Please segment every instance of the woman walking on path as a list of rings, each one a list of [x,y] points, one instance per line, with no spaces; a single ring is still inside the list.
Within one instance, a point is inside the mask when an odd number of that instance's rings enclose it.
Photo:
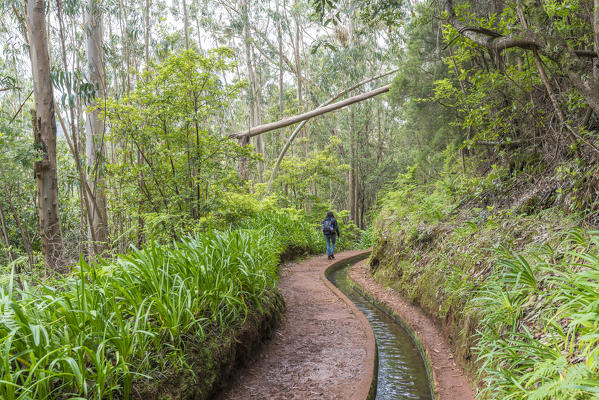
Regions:
[[[332,211],[328,211],[326,216],[322,223],[323,233],[325,237],[327,246],[327,255],[329,260],[334,259],[334,251],[336,240],[336,236],[340,237],[340,233],[338,228],[338,224],[336,220]]]

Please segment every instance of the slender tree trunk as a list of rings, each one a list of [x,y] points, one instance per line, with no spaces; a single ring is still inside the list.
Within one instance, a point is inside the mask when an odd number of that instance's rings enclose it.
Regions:
[[[97,199],[92,195],[85,171],[82,165],[80,154],[81,143],[79,139],[78,129],[76,127],[80,125],[76,119],[74,106],[69,106],[70,126],[72,141],[69,138],[69,133],[66,125],[63,121],[61,116],[60,109],[56,114],[58,117],[65,135],[67,142],[75,160],[75,164],[79,175],[81,191],[80,211],[83,226],[85,221],[84,218],[90,218],[88,226],[94,225],[91,220],[92,211],[91,213],[90,198],[94,203]],[[61,46],[63,66],[65,72],[67,72],[68,68],[65,39],[64,34],[64,24],[62,10],[62,0],[57,0],[57,5],[59,25],[59,34]],[[89,230],[92,234],[91,243],[95,242],[95,230]],[[82,252],[81,244],[85,235],[81,234],[79,254],[83,253]],[[67,94],[69,98],[73,95],[69,85],[67,88]],[[76,107],[81,107],[78,99]]]
[[[594,48],[596,53],[599,54],[599,0],[594,0],[593,22],[594,42]]]
[[[299,17],[297,9],[294,14],[295,31],[294,42],[294,51],[296,71],[296,76],[297,84],[296,88],[299,111],[301,112],[304,110],[303,106],[302,85],[302,69],[300,49],[300,30]],[[294,4],[297,8],[297,0],[296,0]],[[300,131],[300,136],[302,136],[304,132]]]
[[[278,50],[279,55],[278,59],[279,79],[279,118],[283,117],[284,108],[283,101],[284,94],[283,89],[283,44],[281,26],[280,2],[281,0],[276,0],[276,24],[277,28]]]
[[[137,180],[139,193],[142,194],[140,197],[137,210],[137,239],[136,243],[138,247],[142,246],[143,242],[145,242],[145,221],[143,217],[145,210],[145,196],[143,195],[145,184],[145,179],[142,160],[140,151],[135,150],[136,156],[136,162],[139,168],[139,172]],[[145,0],[145,8],[144,12],[145,24],[144,40],[145,46],[144,52],[145,58],[145,67],[147,71],[150,67],[149,52],[151,31],[150,20],[150,14],[151,0]],[[122,219],[121,217],[120,226],[123,225]]]
[[[200,5],[201,0],[197,0],[197,3],[198,9],[196,13],[195,24],[196,22],[197,36],[197,40],[198,48],[200,51],[200,53],[203,49],[202,42],[202,34],[200,25],[201,3]]]
[[[350,213],[351,217],[355,224],[359,226],[357,205],[358,203],[358,189],[357,150],[356,126],[355,117],[355,108],[353,105],[350,110],[350,133],[351,131],[350,140],[350,162],[351,180],[349,189]],[[353,49],[354,31],[353,17],[350,15],[348,21],[349,46]],[[351,10],[353,1],[349,0],[349,7]]]
[[[303,81],[304,81],[302,85],[303,89],[303,98],[309,99],[309,86],[310,82],[309,77],[309,57],[308,53],[305,48],[304,36],[302,34],[301,39],[301,47],[303,55],[304,63],[304,72]],[[304,132],[304,136],[306,139],[304,142],[304,149],[305,157],[308,158],[309,156],[310,142],[310,127],[307,127]],[[304,110],[307,106],[307,99],[306,104],[302,105]],[[314,191],[311,192],[314,194]]]
[[[185,30],[184,34],[185,42],[185,47],[188,51],[190,46],[189,41],[189,29],[188,16],[187,5],[185,0],[182,0],[183,13],[184,21],[184,30]]]
[[[251,39],[249,31],[249,13],[247,0],[240,0],[240,8],[242,12],[243,26],[244,44],[248,78],[249,82],[248,94],[249,100],[249,128],[251,129],[255,124],[255,109],[254,105],[256,92],[255,88],[256,82],[251,53]],[[242,180],[249,180],[250,175],[248,161],[247,157],[241,157],[238,162],[238,174]],[[242,146],[249,144],[250,136],[240,137],[239,144]]]
[[[348,177],[349,179],[349,199],[350,217],[357,225],[356,195],[356,157],[355,132],[355,114],[354,107],[350,107],[350,168]]]
[[[262,112],[261,108],[262,100],[261,96],[262,84],[261,74],[259,74],[260,78],[260,82],[255,85],[255,89],[254,98],[255,98],[254,105],[255,109],[254,116],[254,121],[255,125],[260,125]],[[256,137],[256,149],[259,154],[264,158],[266,155],[266,139],[265,135],[260,135]],[[263,160],[258,160],[258,176],[259,182],[264,182],[264,177],[263,177],[265,165]]]
[[[145,23],[144,42],[145,46],[144,50],[145,54],[145,68],[147,69],[149,66],[149,55],[150,33],[151,28],[150,25],[150,14],[151,0],[145,0],[145,4],[144,17]]]
[[[91,207],[91,218],[92,224],[88,229],[94,231],[94,235],[89,231],[90,243],[90,255],[99,254],[107,248],[109,237],[107,219],[105,188],[105,182],[102,165],[104,161],[104,135],[105,131],[104,120],[100,117],[98,108],[86,113],[86,156],[87,168],[90,174],[90,183],[92,194],[88,200]],[[105,75],[103,51],[103,32],[102,13],[98,0],[88,0],[87,43],[88,67],[89,80],[97,87],[95,106],[102,107],[101,103],[105,97]]]
[[[54,105],[53,90],[50,74],[50,62],[45,24],[45,16],[46,2],[42,0],[27,0],[27,8],[29,35],[31,42],[30,52],[34,85],[35,109],[32,113],[32,120],[34,131],[34,142],[41,151],[41,159],[34,164],[39,210],[40,233],[45,264],[47,271],[65,272],[63,255],[63,242],[58,207],[58,188],[56,150],[56,126]]]
[[[129,73],[130,68],[131,64],[130,59],[130,54],[128,33],[126,27],[128,22],[127,13],[126,7],[123,6],[122,0],[118,0],[119,13],[119,24],[121,35],[121,41],[124,53],[121,59],[122,77],[123,83],[122,81],[123,90],[129,95],[131,85]]]

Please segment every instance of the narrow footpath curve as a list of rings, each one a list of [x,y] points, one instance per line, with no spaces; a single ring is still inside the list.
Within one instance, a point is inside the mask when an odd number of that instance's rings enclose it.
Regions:
[[[368,392],[372,375],[374,343],[372,333],[363,316],[356,308],[345,303],[322,279],[322,272],[331,263],[324,255],[281,267],[279,286],[286,303],[286,313],[281,325],[274,337],[264,348],[232,381],[228,390],[220,395],[221,400],[269,399],[302,400],[316,399],[365,400],[364,390]],[[363,251],[349,251],[336,255],[336,262],[364,253]],[[367,347],[372,340],[372,349]]]
[[[463,366],[453,355],[447,337],[440,327],[417,306],[407,301],[391,289],[385,288],[373,279],[368,270],[367,261],[365,260],[353,266],[349,272],[349,278],[357,284],[366,294],[375,298],[385,307],[390,309],[412,328],[423,346],[431,364],[436,396],[438,400],[474,400],[474,393],[464,372]]]

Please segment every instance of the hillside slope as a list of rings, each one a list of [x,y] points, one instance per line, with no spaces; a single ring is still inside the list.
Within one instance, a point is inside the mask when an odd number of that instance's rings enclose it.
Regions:
[[[566,399],[595,398],[599,392],[598,360],[599,316],[597,312],[599,280],[599,232],[590,230],[579,214],[564,211],[565,199],[556,195],[562,191],[554,190],[547,196],[547,186],[533,192],[530,186],[527,190],[513,189],[494,196],[473,196],[472,184],[464,185],[463,180],[449,176],[427,185],[417,183],[409,173],[399,178],[395,188],[384,196],[374,230],[374,249],[370,261],[370,271],[378,281],[392,288],[436,318],[446,330],[456,353],[465,363],[473,380],[478,384],[480,398],[512,399],[529,398]],[[517,188],[525,184],[512,180],[508,187]]]

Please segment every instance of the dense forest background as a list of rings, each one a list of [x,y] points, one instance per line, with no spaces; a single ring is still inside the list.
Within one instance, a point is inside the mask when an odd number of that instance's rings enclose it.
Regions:
[[[26,0],[0,1],[0,265],[4,270],[0,300],[10,309],[11,324],[1,326],[10,360],[0,370],[14,372],[0,397],[12,398],[32,384],[39,396],[55,387],[82,395],[98,388],[103,359],[66,344],[74,333],[92,349],[104,338],[75,327],[115,326],[115,337],[128,338],[135,320],[147,310],[144,332],[159,332],[149,340],[142,331],[123,357],[111,359],[125,341],[114,341],[108,350],[114,370],[107,393],[128,393],[132,386],[131,365],[150,375],[171,365],[163,356],[184,330],[202,336],[205,328],[231,326],[272,294],[279,259],[323,250],[317,227],[328,209],[335,211],[341,224],[340,248],[375,246],[370,266],[376,278],[395,288],[444,323],[484,398],[586,398],[597,393],[598,355],[597,323],[599,148],[599,0],[374,0],[173,0]],[[252,128],[375,91],[380,94],[302,123],[253,135]],[[188,267],[193,259],[227,272],[241,302],[224,287],[206,303],[197,272]],[[40,345],[42,334],[56,340],[56,359],[48,358],[49,370],[63,364],[73,379],[60,375],[36,384],[35,358],[47,353]],[[43,277],[57,280],[58,291],[42,285],[30,290],[27,282]],[[106,304],[102,291],[127,300]],[[43,302],[69,304],[63,308],[38,308]],[[174,277],[163,266],[172,262],[180,270]],[[62,320],[72,322],[73,331],[56,328]],[[170,298],[174,286],[188,297]],[[130,317],[117,320],[110,306]],[[239,275],[257,277],[252,283],[237,279]],[[87,299],[95,299],[93,319]],[[86,367],[93,379],[78,376]],[[157,298],[150,307],[140,299]],[[31,356],[25,369],[21,354]],[[81,280],[68,278],[74,270]],[[183,358],[172,365],[186,366]]]
[[[402,37],[398,28],[380,30],[355,18],[353,7],[336,13],[336,24],[322,25],[308,2],[146,1],[43,1],[44,27],[32,27],[26,3],[4,1],[1,12],[2,77],[0,101],[2,192],[0,196],[2,223],[1,264],[32,268],[41,263],[42,236],[51,236],[57,253],[45,257],[47,269],[77,261],[79,256],[121,251],[149,240],[169,240],[213,224],[224,226],[248,208],[252,198],[272,198],[279,206],[302,208],[316,221],[328,208],[350,210],[346,220],[358,229],[367,227],[367,215],[384,183],[392,179],[411,156],[396,150],[407,145],[398,133],[401,123],[387,98],[379,98],[309,122],[297,133],[274,174],[273,167],[294,129],[290,127],[249,139],[229,140],[227,136],[249,127],[313,109],[335,95],[353,95],[384,83],[384,76],[345,92],[356,84],[394,69]],[[58,216],[50,224],[54,232],[42,234],[37,209],[49,207],[40,203],[32,173],[35,163],[43,159],[44,146],[34,140],[32,120],[35,62],[30,53],[36,30],[46,29],[56,125],[57,199]]]
[[[2,223],[2,265],[14,262],[21,267],[40,265],[43,237],[58,248],[53,256],[46,254],[47,269],[77,261],[79,255],[121,251],[150,238],[169,240],[211,224],[224,225],[251,199],[270,197],[280,205],[301,208],[316,222],[327,208],[349,211],[346,222],[365,230],[380,191],[401,172],[413,171],[420,183],[443,176],[449,163],[468,182],[463,192],[482,199],[519,185],[523,193],[543,191],[542,201],[557,200],[570,210],[586,210],[589,221],[595,218],[593,200],[596,189],[593,165],[598,151],[594,141],[596,95],[594,90],[596,34],[592,2],[468,2],[454,6],[452,2],[251,2],[247,1],[115,2],[44,1],[44,25],[47,38],[56,134],[57,197],[48,204],[41,202],[31,173],[47,147],[35,139],[32,123],[35,62],[31,42],[37,40],[26,4],[8,1],[2,4],[1,123],[2,129],[0,212]],[[293,126],[249,138],[229,141],[228,136],[255,126],[317,108],[330,98],[343,98],[385,85],[389,72],[396,71],[390,96],[381,96],[351,106],[346,110],[312,120],[298,130]],[[48,210],[57,206],[50,232],[40,225],[40,210]]]

